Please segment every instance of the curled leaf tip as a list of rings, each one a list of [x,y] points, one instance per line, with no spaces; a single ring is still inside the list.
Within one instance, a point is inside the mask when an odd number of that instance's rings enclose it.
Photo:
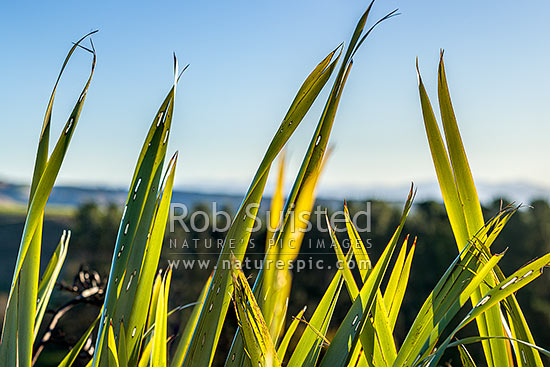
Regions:
[[[187,69],[190,65],[191,64],[187,64],[181,71],[178,76],[177,79],[178,82],[185,70],[187,70]]]
[[[91,53],[93,53],[95,52],[91,49],[80,44],[73,42],[72,43],[72,44],[82,49]]]
[[[419,69],[419,60],[417,56],[416,58],[416,63],[415,61],[416,67],[418,86],[422,85],[422,81]]]
[[[506,247],[503,251],[495,255],[501,257],[505,255],[507,252],[509,248],[510,247]]]
[[[94,45],[93,40],[94,39],[90,38],[90,43],[92,52],[95,56],[96,52]]]
[[[174,71],[174,86],[176,85],[179,79],[178,74],[179,76],[178,65],[178,61],[175,52],[173,52]]]
[[[399,9],[397,8],[395,9],[387,14],[387,15],[380,19],[376,24],[380,23],[381,22],[396,16],[398,16],[402,14],[398,12]]]

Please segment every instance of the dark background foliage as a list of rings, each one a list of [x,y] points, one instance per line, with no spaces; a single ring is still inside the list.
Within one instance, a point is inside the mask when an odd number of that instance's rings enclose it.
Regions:
[[[73,211],[49,214],[46,218],[44,232],[43,267],[51,255],[63,229],[71,228],[72,234],[67,258],[58,287],[54,293],[45,325],[55,311],[74,298],[79,286],[79,272],[97,272],[104,283],[107,276],[121,213],[118,205],[85,203]],[[404,233],[418,238],[410,279],[402,310],[397,322],[395,335],[399,344],[403,339],[417,312],[434,285],[457,254],[456,246],[443,204],[432,201],[416,202],[406,224]],[[185,269],[181,266],[174,270],[170,296],[170,308],[194,302],[211,272],[219,251],[215,244],[224,239],[225,233],[214,231],[211,226],[201,232],[185,231],[177,225],[174,232],[167,231],[161,262],[162,267],[168,266],[168,261],[182,259],[210,260],[209,267],[202,269],[196,266],[192,269]],[[510,248],[500,264],[505,274],[509,274],[533,258],[550,251],[550,207],[547,201],[536,200],[516,213],[491,248],[494,253]],[[322,270],[307,268],[294,273],[293,286],[289,303],[288,320],[307,304],[306,318],[310,318],[334,273],[336,260],[326,232],[319,232],[314,225],[312,230],[306,233],[299,258],[306,261],[322,259],[327,268]],[[98,312],[101,300],[99,296],[73,307],[65,314],[56,328],[40,361],[45,366],[56,361],[78,338]],[[550,335],[546,332],[550,326],[550,298],[548,290],[550,276],[546,272],[540,279],[518,292],[517,296],[538,344],[544,347],[550,345]],[[398,223],[402,205],[379,201],[371,201],[371,230],[361,234],[370,256],[375,261],[387,243]],[[4,303],[10,281],[24,218],[22,213],[3,211],[0,215],[0,236],[4,255],[0,258],[0,294]],[[236,328],[236,322],[231,307],[215,361],[221,364]],[[258,261],[262,260],[266,234],[262,229],[252,236],[248,258]],[[343,288],[333,321],[334,325],[343,319],[350,300]],[[170,318],[170,330],[174,335],[190,313],[184,309]],[[495,201],[484,207],[485,218],[489,218],[498,212],[503,202]],[[348,202],[351,213],[366,209],[366,201]],[[200,210],[208,212],[210,205],[196,204],[193,211]],[[252,283],[257,272],[251,269],[248,273]],[[345,244],[346,233],[338,233],[341,243]],[[476,332],[472,327],[463,331],[463,335]],[[178,249],[170,248],[170,239],[178,244]],[[185,241],[191,245],[185,249],[180,248]],[[480,348],[472,347],[473,353],[479,353]],[[457,357],[450,353],[449,360]],[[319,243],[324,243],[324,248],[319,248]]]

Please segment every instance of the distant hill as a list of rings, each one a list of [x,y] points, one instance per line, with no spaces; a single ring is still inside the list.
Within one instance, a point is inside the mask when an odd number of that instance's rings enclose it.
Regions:
[[[114,188],[94,187],[55,186],[48,202],[51,206],[76,207],[88,202],[93,202],[103,205],[110,203],[123,205],[127,196],[127,190]],[[323,205],[330,207],[340,206],[344,199],[353,200],[362,200],[373,199],[391,202],[401,202],[405,199],[410,185],[404,185],[386,186],[380,185],[359,188],[333,189],[329,188],[320,191],[319,202]],[[515,182],[498,184],[477,183],[478,193],[482,202],[486,203],[492,200],[502,198],[519,203],[528,203],[535,199],[542,199],[550,201],[550,188],[538,186],[531,183]],[[176,189],[173,194],[172,201],[176,203],[181,203],[191,208],[201,204],[216,202],[219,208],[226,206],[234,210],[238,208],[242,199],[242,195],[211,192],[202,192],[198,190],[180,190]],[[0,182],[0,206],[19,206],[27,204],[29,187],[25,185]],[[431,200],[442,201],[437,183],[417,183],[416,186],[418,190],[416,200],[420,201]]]
[[[48,200],[49,205],[74,207],[79,206],[85,203],[92,202],[103,205],[111,203],[123,205],[127,197],[128,190],[121,189],[98,187],[55,186]],[[172,198],[173,202],[181,203],[189,207],[193,207],[201,203],[216,202],[221,206],[226,205],[232,208],[238,207],[242,198],[241,196],[226,194],[204,193],[188,191],[174,190]],[[29,187],[25,185],[5,183],[0,183],[0,205],[26,205],[28,200],[29,192]]]
[[[518,182],[507,182],[495,184],[494,183],[476,182],[476,186],[481,203],[488,203],[497,199],[503,199],[513,202],[527,204],[533,200],[542,199],[546,201],[550,201],[550,187],[546,187],[526,182],[516,181]],[[345,193],[347,199],[361,199],[368,198],[385,201],[394,202],[403,202],[410,187],[410,183],[401,185],[371,185],[364,187],[355,187],[344,189],[330,189],[326,190],[321,194],[327,197],[337,197]],[[442,202],[439,186],[437,182],[414,182],[417,189],[416,201],[422,201],[433,200]]]

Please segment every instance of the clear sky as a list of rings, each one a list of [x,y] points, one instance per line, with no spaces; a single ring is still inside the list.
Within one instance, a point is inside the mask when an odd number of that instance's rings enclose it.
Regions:
[[[368,1],[337,0],[203,1],[16,2],[0,3],[0,180],[29,182],[44,110],[60,66],[72,42],[90,30],[100,29],[93,39],[98,53],[98,65],[81,118],[58,182],[68,184],[128,186],[145,133],[172,80],[172,52],[176,51],[181,64],[192,64],[180,82],[169,152],[180,150],[177,186],[237,189],[246,188],[268,144],[303,79],[322,58],[342,41],[346,41]],[[377,1],[372,20],[397,7],[402,14],[381,25],[358,54],[341,103],[331,139],[336,148],[323,179],[324,188],[352,188],[436,180],[421,119],[414,62],[417,55],[426,86],[435,103],[437,61],[440,48],[445,48],[447,72],[456,112],[474,174],[480,182],[526,181],[550,187],[550,115],[547,108],[550,103],[550,3],[546,1]],[[90,56],[80,51],[63,79],[54,109],[53,139],[58,136],[85,77]],[[288,145],[289,175],[298,167],[324,103],[324,93]]]

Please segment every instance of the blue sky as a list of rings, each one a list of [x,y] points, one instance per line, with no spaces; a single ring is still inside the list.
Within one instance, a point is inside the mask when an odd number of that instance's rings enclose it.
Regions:
[[[68,184],[127,186],[148,127],[172,80],[172,52],[176,51],[181,64],[192,64],[180,82],[169,152],[180,150],[177,186],[237,190],[246,188],[269,142],[303,79],[330,50],[347,39],[368,2],[312,0],[304,1],[211,1],[151,2],[3,2],[0,6],[0,111],[0,180],[29,182],[45,106],[62,61],[72,42],[90,30],[100,29],[93,39],[98,53],[98,65],[78,127],[58,182]],[[323,178],[322,188],[354,189],[376,185],[395,185],[436,180],[420,116],[414,60],[418,55],[423,78],[434,103],[439,48],[445,48],[446,65],[453,101],[474,175],[478,181],[491,182],[525,181],[550,187],[550,115],[547,109],[550,99],[550,24],[547,20],[550,4],[545,1],[379,1],[375,4],[373,20],[398,7],[402,14],[379,27],[355,58],[355,64],[344,93],[331,140],[336,148]],[[62,81],[55,107],[53,136],[56,140],[88,70],[89,56],[82,51],[74,59]],[[289,179],[298,167],[321,110],[325,92],[308,115],[288,146]]]

